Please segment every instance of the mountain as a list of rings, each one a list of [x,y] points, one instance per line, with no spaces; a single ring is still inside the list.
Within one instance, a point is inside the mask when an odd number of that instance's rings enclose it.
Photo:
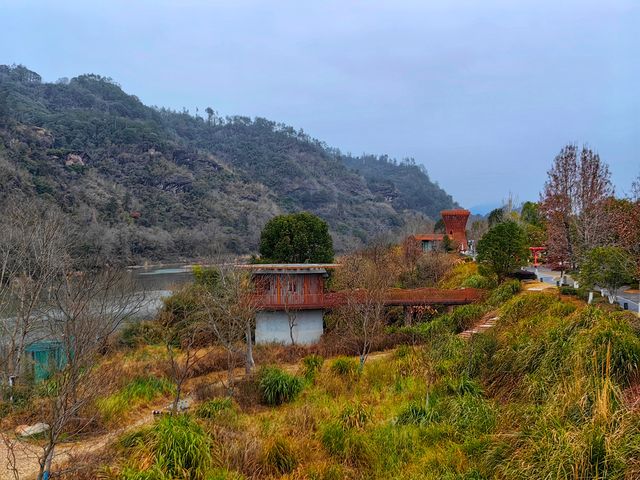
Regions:
[[[338,251],[361,245],[383,232],[398,231],[417,217],[437,217],[440,210],[457,206],[450,196],[430,180],[425,170],[411,161],[398,162],[383,156],[352,157],[338,151],[292,127],[261,118],[252,119],[240,116],[220,118],[208,107],[206,117],[146,106],[135,96],[127,94],[112,79],[91,74],[44,84],[39,75],[23,66],[0,66],[0,203],[17,191],[59,205],[82,229],[87,247],[123,262],[151,259],[198,258],[214,249],[242,254],[255,252],[263,224],[278,213],[308,210],[328,220]]]

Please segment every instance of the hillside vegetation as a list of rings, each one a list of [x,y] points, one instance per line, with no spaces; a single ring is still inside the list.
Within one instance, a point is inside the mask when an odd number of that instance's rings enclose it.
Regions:
[[[237,253],[255,252],[261,227],[275,214],[308,209],[328,221],[338,251],[358,246],[381,234],[403,228],[410,218],[437,217],[439,210],[456,205],[449,195],[431,182],[424,169],[409,160],[399,163],[382,156],[356,158],[343,154],[293,128],[261,118],[252,119],[239,116],[220,118],[211,109],[205,117],[146,106],[136,97],[125,93],[113,80],[93,74],[43,84],[39,75],[23,67],[0,66],[0,203],[16,192],[57,204],[82,227],[87,248],[99,251],[110,260],[131,261],[147,258],[195,257],[210,254],[212,250]]]

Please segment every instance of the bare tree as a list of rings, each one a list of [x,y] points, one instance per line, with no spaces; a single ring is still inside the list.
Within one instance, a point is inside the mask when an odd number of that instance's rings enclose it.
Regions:
[[[472,222],[470,230],[470,234],[469,239],[473,241],[474,245],[477,245],[477,243],[480,239],[488,230],[488,225],[486,219],[480,219]]]
[[[359,353],[361,367],[364,365],[375,341],[383,331],[386,318],[385,301],[388,290],[392,285],[395,278],[393,268],[383,247],[379,246],[366,252],[349,256],[341,261],[342,267],[337,273],[336,286],[344,292],[344,305],[338,310],[339,320],[339,328],[343,334],[346,341],[352,343]]]
[[[573,145],[566,145],[555,159],[552,167],[548,172],[548,177],[541,200],[541,209],[547,220],[548,230],[548,260],[557,265],[569,264],[575,261],[574,244],[572,240],[572,224],[573,202],[577,188],[576,184],[577,170],[577,147]]]
[[[124,272],[109,269],[98,272],[76,272],[65,275],[51,294],[55,307],[49,313],[47,319],[47,337],[60,346],[60,358],[52,363],[52,376],[55,380],[55,387],[43,412],[45,421],[49,426],[39,459],[39,480],[48,477],[56,447],[63,437],[71,437],[83,433],[95,419],[95,414],[87,408],[99,393],[102,380],[94,368],[99,358],[106,350],[111,337],[125,320],[135,315],[144,299],[140,296]]]
[[[608,217],[606,207],[606,201],[614,195],[614,190],[610,180],[610,173],[608,165],[602,162],[598,154],[587,148],[583,148],[580,155],[576,194],[574,205],[574,221],[579,252],[581,258],[592,248],[606,244],[609,231],[608,224]]]
[[[49,290],[69,262],[66,241],[67,225],[61,213],[55,208],[36,201],[20,199],[14,197],[5,202],[3,216],[4,224],[0,232],[0,359],[3,377],[3,384],[12,388],[21,371],[26,346],[44,335],[42,317],[50,306]]]
[[[608,166],[600,160],[599,156],[584,146],[578,157],[578,148],[574,145],[568,145],[561,150],[548,174],[548,179],[541,197],[541,211],[546,219],[548,231],[548,257],[551,262],[564,268],[575,268],[585,252],[606,242],[607,233],[605,207],[606,202],[613,194]]]
[[[244,350],[246,370],[248,374],[253,367],[252,344],[252,328],[256,310],[255,301],[250,286],[248,275],[239,269],[227,266],[221,266],[218,284],[215,289],[207,290],[204,296],[203,312],[208,331],[212,332],[218,344],[225,349],[227,356],[227,383],[226,387],[229,393],[233,393],[234,383],[234,377],[233,373],[238,355]]]
[[[450,271],[456,261],[452,256],[442,252],[433,251],[424,254],[416,261],[412,268],[402,275],[404,286],[410,288],[432,287],[437,285],[440,280]]]
[[[631,196],[632,200],[637,201],[635,202],[640,202],[640,173],[637,178],[633,181],[632,185]]]
[[[197,318],[193,318],[186,322],[180,324],[176,324],[166,329],[165,341],[168,357],[168,373],[175,386],[175,390],[174,399],[171,406],[171,413],[175,415],[178,411],[185,382],[191,377],[195,366],[206,356],[206,351],[199,348],[201,334],[205,332],[204,324]]]
[[[300,304],[303,286],[297,283],[303,279],[298,275],[290,275],[288,274],[280,277],[283,281],[284,285],[282,285],[282,296],[283,306],[288,322],[290,341],[291,339],[291,345],[296,345],[294,334],[294,330],[297,325],[297,315],[298,309],[295,307]]]

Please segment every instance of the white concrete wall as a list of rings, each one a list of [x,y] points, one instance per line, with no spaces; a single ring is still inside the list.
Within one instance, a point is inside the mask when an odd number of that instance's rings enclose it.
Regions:
[[[256,322],[255,339],[256,343],[274,343],[290,344],[291,340],[287,313],[283,311],[261,311],[256,313]],[[304,310],[295,312],[295,325],[293,329],[293,336],[296,344],[309,344],[316,343],[320,338],[323,332],[323,310]]]

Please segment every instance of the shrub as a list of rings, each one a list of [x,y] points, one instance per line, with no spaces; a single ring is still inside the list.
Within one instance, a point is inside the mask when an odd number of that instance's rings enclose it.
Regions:
[[[491,288],[494,284],[490,279],[480,274],[473,274],[467,278],[462,282],[461,286],[465,288],[472,288],[487,289]]]
[[[279,405],[293,400],[299,395],[303,388],[303,383],[301,379],[285,372],[279,368],[275,367],[263,367],[258,374],[259,380],[259,385],[262,401],[268,405]]]
[[[164,416],[154,427],[152,441],[152,447],[158,467],[173,478],[178,477],[192,479],[204,479],[207,471],[212,466],[211,447],[210,439],[198,424],[186,415]]]
[[[465,375],[463,375],[456,377],[447,379],[446,384],[446,388],[447,392],[452,394],[461,395],[469,394],[475,396],[480,396],[482,393],[482,389],[480,385],[477,381],[471,379]]]
[[[162,340],[162,332],[160,326],[157,322],[149,321],[137,322],[139,321],[132,321],[123,328],[120,334],[119,343],[124,346],[131,348],[142,345],[152,345],[159,344]]]
[[[465,263],[467,262],[460,262],[454,266],[454,268],[447,274],[443,280],[438,283],[441,288],[460,288],[466,279],[478,273],[478,264],[474,262]]]
[[[394,351],[394,355],[396,359],[403,359],[408,357],[412,354],[412,350],[411,346],[407,345],[401,345]]]
[[[302,362],[303,366],[303,375],[306,380],[311,381],[315,378],[316,374],[321,370],[324,360],[323,356],[313,354],[303,358]]]
[[[487,299],[487,304],[491,306],[499,306],[506,302],[510,299],[515,295],[520,292],[521,288],[521,283],[517,280],[512,280],[503,283],[493,290],[488,300]]]
[[[120,480],[166,480],[167,476],[162,473],[156,466],[148,469],[138,469],[129,467],[125,467],[120,473],[117,478]]]
[[[192,267],[192,271],[194,278],[196,284],[205,287],[209,289],[213,289],[217,287],[219,283],[220,279],[220,274],[219,270],[215,267],[204,267],[200,265],[195,265]]]
[[[343,377],[356,377],[360,372],[360,367],[359,363],[356,359],[348,357],[337,357],[333,362],[330,368],[333,373]]]
[[[266,447],[263,454],[263,463],[269,471],[281,474],[286,474],[292,472],[295,468],[298,462],[294,451],[289,442],[281,438],[277,438],[269,443]]]
[[[561,286],[560,289],[560,293],[564,295],[575,296],[579,295],[578,294],[578,290],[576,288],[568,286]]]
[[[455,330],[459,332],[463,331],[471,327],[485,314],[487,310],[485,306],[477,304],[470,304],[456,307],[450,315],[450,320],[454,326]]]
[[[161,317],[161,321],[164,325],[169,326],[185,325],[195,320],[201,307],[201,298],[202,286],[194,284],[185,286],[168,297],[163,300],[164,307]]]

